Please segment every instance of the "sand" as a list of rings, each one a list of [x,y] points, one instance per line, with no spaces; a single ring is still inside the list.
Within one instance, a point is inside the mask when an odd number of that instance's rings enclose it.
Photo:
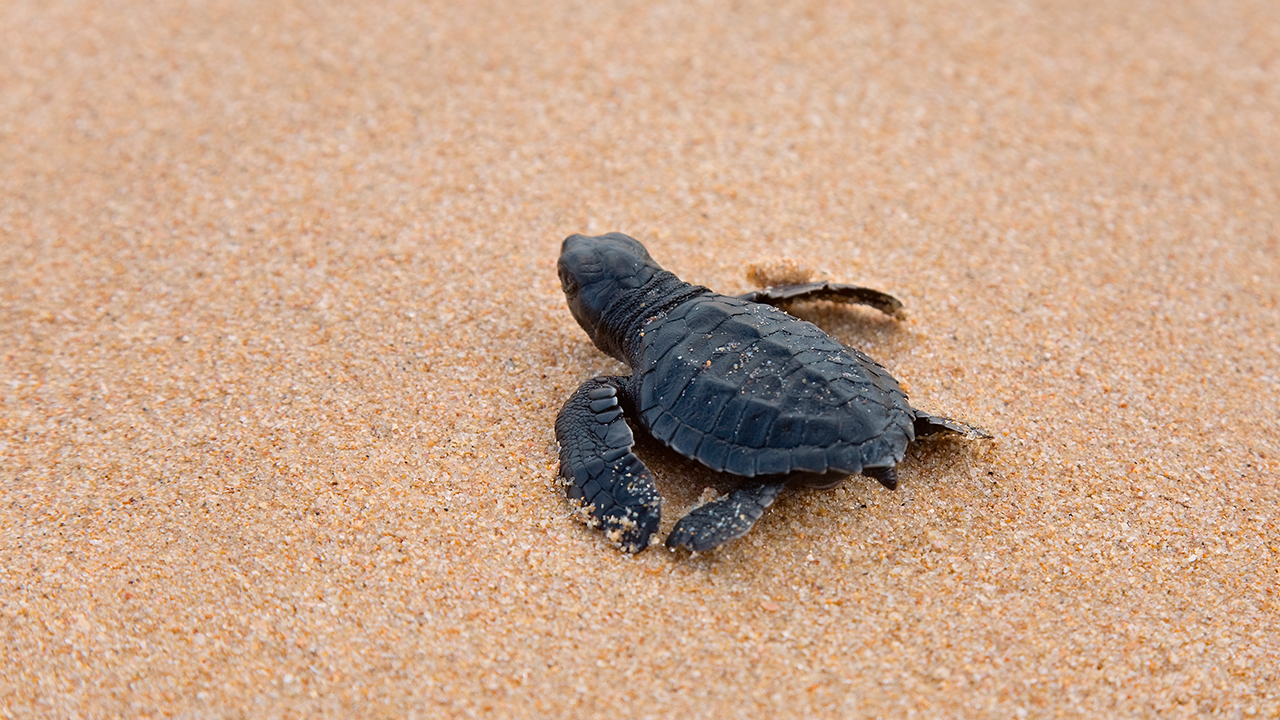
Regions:
[[[1280,4],[1273,2],[881,3],[211,2],[13,0],[0,11],[0,717],[1088,717],[1280,717],[1280,419]],[[989,427],[995,441],[918,443],[907,454],[896,493],[862,477],[833,490],[785,493],[750,536],[698,557],[655,549],[626,557],[575,519],[556,481],[555,412],[580,381],[624,368],[595,349],[567,312],[554,269],[563,236],[616,230],[637,236],[669,270],[727,293],[747,291],[749,266],[799,261],[829,279],[867,284],[904,299],[908,321],[818,302],[795,310],[881,361],[908,385],[915,405]],[[667,498],[663,531],[721,480],[651,443],[640,445]]]

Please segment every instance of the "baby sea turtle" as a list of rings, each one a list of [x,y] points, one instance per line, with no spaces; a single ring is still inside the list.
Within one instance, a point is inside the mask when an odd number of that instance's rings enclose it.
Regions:
[[[665,544],[701,552],[746,534],[789,481],[832,487],[850,474],[867,474],[891,490],[898,485],[894,469],[915,437],[942,432],[989,438],[980,428],[913,409],[898,382],[870,357],[837,341],[815,326],[771,306],[788,300],[825,299],[864,304],[901,318],[901,303],[890,295],[859,286],[825,283],[772,287],[733,298],[683,281],[659,266],[638,240],[617,232],[597,237],[573,235],[564,240],[557,270],[572,314],[600,350],[630,365],[632,375],[596,377],[582,384],[565,403],[555,423],[560,450],[560,475],[568,496],[588,523],[602,528],[611,541],[630,553],[645,550],[659,525],[661,500],[649,469],[632,453],[633,435],[625,417],[680,454],[745,480],[735,492],[700,506],[678,521]]]

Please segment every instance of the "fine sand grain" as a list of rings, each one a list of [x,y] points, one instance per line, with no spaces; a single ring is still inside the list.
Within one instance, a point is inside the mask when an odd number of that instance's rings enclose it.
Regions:
[[[0,17],[0,717],[1049,717],[1280,717],[1280,700],[1280,4],[1272,0],[1196,2],[525,2],[8,1]],[[554,267],[563,236],[613,230],[631,233],[680,276],[729,293],[748,290],[746,269],[805,266],[822,277],[877,287],[905,300],[908,321],[818,302],[795,310],[885,363],[910,389],[914,405],[991,428],[995,441],[919,443],[907,454],[897,493],[859,477],[832,491],[787,492],[748,537],[696,558],[659,548],[625,557],[574,518],[557,482],[553,421],[562,400],[585,378],[623,369],[595,349],[565,308]],[[662,531],[721,480],[650,442],[639,445],[668,498]]]

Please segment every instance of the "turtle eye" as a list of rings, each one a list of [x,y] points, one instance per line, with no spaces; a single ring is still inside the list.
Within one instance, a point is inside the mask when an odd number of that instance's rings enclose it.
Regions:
[[[559,276],[564,294],[571,297],[577,294],[578,290],[578,282],[571,272],[567,268],[561,267],[559,270]]]

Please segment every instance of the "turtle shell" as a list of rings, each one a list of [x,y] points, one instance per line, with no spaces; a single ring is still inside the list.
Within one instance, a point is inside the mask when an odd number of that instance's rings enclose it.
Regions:
[[[857,474],[865,468],[889,467],[900,461],[914,435],[913,412],[899,384],[885,369],[861,352],[841,344],[814,325],[767,305],[709,293],[643,319],[639,329],[638,360],[630,387],[640,421],[655,437],[682,455],[695,459],[713,469],[745,476],[779,475],[796,472]]]

